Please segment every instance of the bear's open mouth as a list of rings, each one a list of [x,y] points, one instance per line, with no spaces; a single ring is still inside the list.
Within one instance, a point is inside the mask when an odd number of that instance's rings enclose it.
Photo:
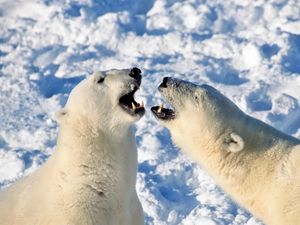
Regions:
[[[131,91],[121,96],[119,100],[119,103],[122,108],[131,115],[143,115],[145,111],[144,104],[144,102],[139,103],[135,101],[134,96],[135,92],[138,90],[138,86],[134,86]]]
[[[162,104],[159,106],[153,106],[151,109],[151,110],[155,116],[159,119],[164,120],[171,120],[175,118],[175,111],[172,109],[168,108],[164,108],[164,105]]]

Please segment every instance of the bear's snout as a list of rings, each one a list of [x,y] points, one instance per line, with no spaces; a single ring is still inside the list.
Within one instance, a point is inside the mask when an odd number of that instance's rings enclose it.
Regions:
[[[165,77],[164,76],[163,81],[160,85],[161,88],[167,88],[167,84],[169,79],[169,77]]]
[[[135,67],[131,69],[129,75],[131,77],[137,80],[137,81],[141,81],[142,78],[141,71],[139,68]]]

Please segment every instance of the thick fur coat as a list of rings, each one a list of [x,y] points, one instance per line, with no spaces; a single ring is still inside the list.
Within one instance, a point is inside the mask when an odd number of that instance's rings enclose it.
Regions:
[[[200,86],[174,78],[165,78],[159,89],[163,96],[172,106],[173,110],[164,109],[154,106],[152,110],[156,116],[170,131],[174,142],[193,159],[202,165],[205,169],[228,194],[242,206],[269,225],[300,225],[300,140],[281,132],[261,121],[247,115],[240,110],[236,105],[214,88],[207,85]]]
[[[55,151],[48,161],[37,171],[31,175],[22,179],[15,184],[0,193],[0,225],[140,225],[144,224],[143,211],[135,190],[137,167],[137,152],[134,134],[131,127],[132,123],[139,119],[143,113],[132,115],[125,111],[120,105],[119,97],[131,91],[134,85],[137,89],[141,82],[130,76],[131,70],[112,70],[104,72],[97,72],[80,83],[72,90],[65,108],[58,112],[56,116],[60,125],[60,129]]]

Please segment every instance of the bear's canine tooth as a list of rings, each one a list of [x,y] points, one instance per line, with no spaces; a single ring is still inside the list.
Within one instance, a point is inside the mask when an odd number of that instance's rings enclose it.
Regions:
[[[161,104],[158,109],[157,112],[160,113],[161,113],[163,108],[164,108],[164,104]]]
[[[142,99],[140,106],[142,108],[144,108],[144,101]]]
[[[132,107],[132,110],[135,110],[136,108],[135,104],[133,102],[131,103]]]

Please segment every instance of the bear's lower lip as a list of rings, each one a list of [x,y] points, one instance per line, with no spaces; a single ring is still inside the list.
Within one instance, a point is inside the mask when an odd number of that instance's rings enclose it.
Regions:
[[[175,111],[171,109],[165,108],[164,109],[162,105],[160,106],[153,106],[151,109],[151,110],[155,116],[159,119],[164,120],[170,120],[175,119]]]

